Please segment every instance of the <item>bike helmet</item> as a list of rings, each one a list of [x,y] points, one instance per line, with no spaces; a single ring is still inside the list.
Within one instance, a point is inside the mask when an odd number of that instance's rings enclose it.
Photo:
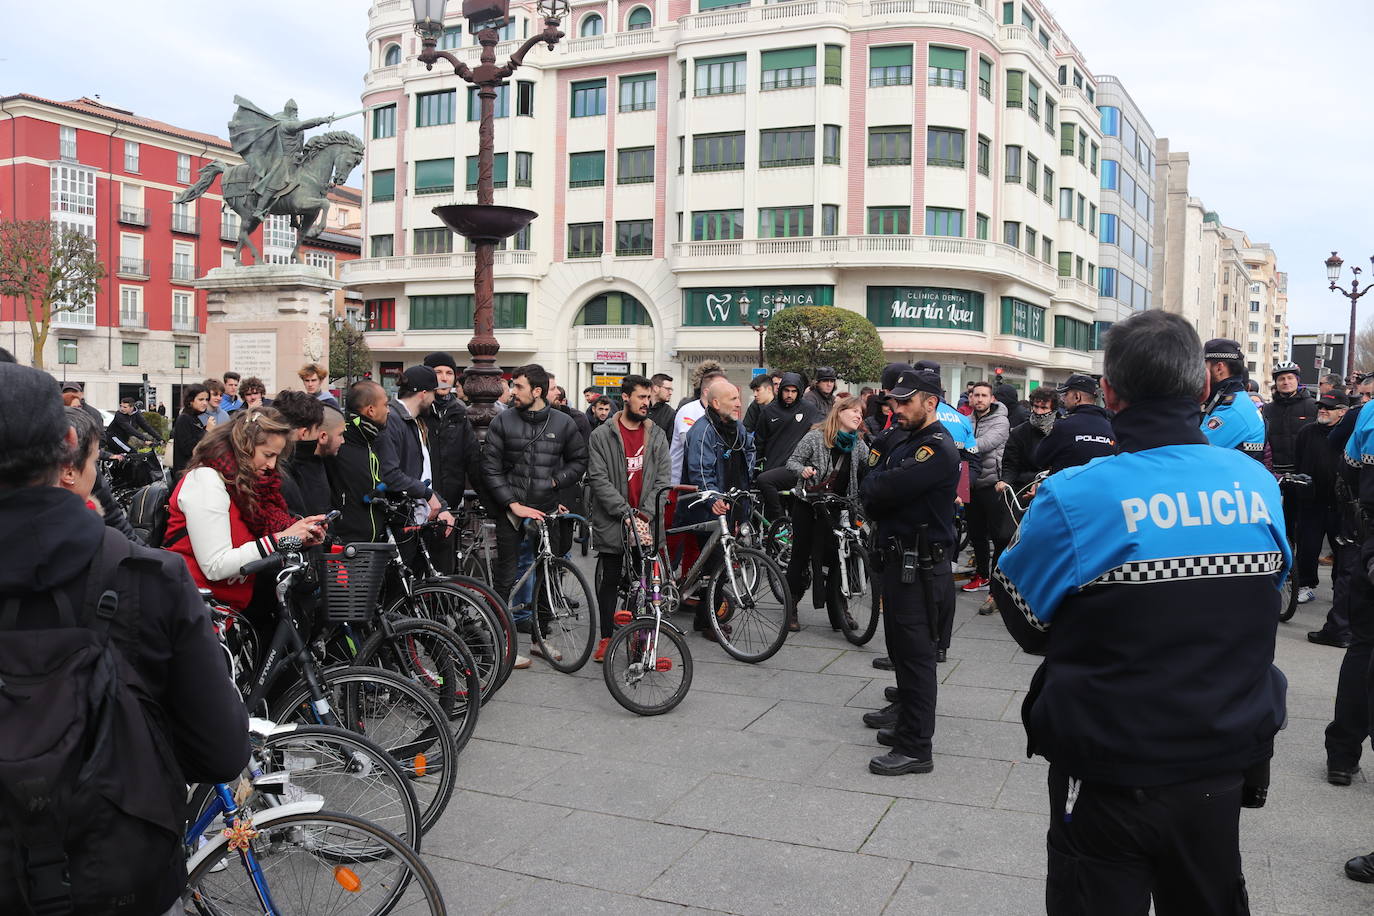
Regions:
[[[1283,361],[1275,364],[1271,372],[1271,376],[1275,381],[1281,375],[1287,373],[1293,373],[1301,383],[1301,371],[1299,366],[1295,363],[1291,361]]]

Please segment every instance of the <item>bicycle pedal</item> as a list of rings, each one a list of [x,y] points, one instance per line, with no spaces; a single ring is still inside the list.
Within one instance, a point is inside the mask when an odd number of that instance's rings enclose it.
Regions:
[[[655,663],[655,670],[659,672],[665,672],[670,671],[673,667],[673,660],[669,658],[658,658]]]
[[[621,626],[628,624],[633,620],[633,614],[628,610],[622,609],[615,612],[613,616],[613,620],[616,625]]]

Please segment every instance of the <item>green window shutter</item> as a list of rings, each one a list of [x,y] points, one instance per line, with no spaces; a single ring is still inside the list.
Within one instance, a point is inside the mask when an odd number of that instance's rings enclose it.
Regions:
[[[992,77],[992,65],[990,61],[980,58],[980,79],[990,82]]]
[[[824,58],[825,82],[832,85],[840,85],[842,80],[842,47],[837,45],[826,45]]]
[[[580,183],[597,184],[604,183],[605,169],[605,151],[600,151],[584,153],[575,153],[570,155],[570,182],[575,186]]]
[[[1007,87],[1006,94],[1006,106],[1011,107],[1021,107],[1022,101],[1022,91],[1023,73],[1019,71],[1007,71],[1006,76]]]
[[[494,155],[493,172],[493,181],[496,186],[501,186],[508,183],[508,153],[498,153]]]
[[[696,58],[695,63],[697,68],[726,64],[743,62],[747,57],[743,54],[732,55],[704,58]]]
[[[1058,275],[1062,277],[1067,277],[1071,275],[1072,269],[1072,253],[1062,251],[1058,253]]]
[[[630,29],[643,28],[649,28],[652,24],[652,15],[648,9],[644,7],[640,7],[633,10],[628,18],[627,23]]]
[[[475,188],[478,180],[478,156],[470,156],[466,158],[466,184],[469,189]]]
[[[699,0],[698,7],[699,11],[703,11],[713,9],[725,7],[737,6],[741,4],[741,0]]]
[[[911,66],[913,59],[912,45],[895,46],[879,47],[871,48],[869,52],[871,68]]]
[[[395,192],[395,170],[380,170],[372,172],[372,187],[371,200],[376,201],[383,201],[393,199]]]
[[[929,50],[929,67],[934,68],[964,71],[966,67],[967,52],[965,50],[932,46]]]
[[[452,188],[454,181],[454,159],[423,160],[416,162],[416,191],[435,190],[443,188]]]
[[[495,327],[523,329],[527,326],[527,293],[496,293],[493,298],[493,322]]]
[[[761,56],[763,70],[787,69],[800,67],[815,66],[816,62],[816,46],[809,46],[782,50],[764,51]]]

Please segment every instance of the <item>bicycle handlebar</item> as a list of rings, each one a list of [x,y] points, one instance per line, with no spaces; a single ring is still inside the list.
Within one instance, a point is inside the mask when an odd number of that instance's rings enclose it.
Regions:
[[[278,552],[243,565],[239,570],[239,574],[245,577],[255,575],[269,570],[284,565],[287,554],[283,552]]]

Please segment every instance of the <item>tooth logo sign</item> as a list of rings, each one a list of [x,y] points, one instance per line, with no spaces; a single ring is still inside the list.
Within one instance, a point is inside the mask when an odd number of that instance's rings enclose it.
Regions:
[[[708,314],[714,321],[725,322],[729,320],[730,304],[733,294],[725,294],[718,296],[708,293],[705,300]]]

